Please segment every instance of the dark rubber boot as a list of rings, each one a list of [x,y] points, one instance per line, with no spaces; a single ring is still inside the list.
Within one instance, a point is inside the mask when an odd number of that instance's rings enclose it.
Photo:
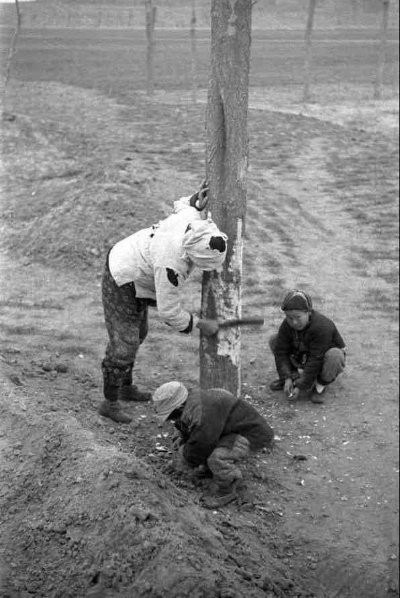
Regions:
[[[113,402],[108,400],[104,400],[101,404],[99,408],[99,414],[112,420],[118,423],[122,423],[127,424],[131,422],[132,418],[123,412],[120,405],[117,401]]]
[[[135,385],[130,385],[124,384],[119,388],[118,393],[118,399],[124,401],[147,402],[151,401],[151,393],[149,392],[140,391]]]
[[[122,410],[118,400],[118,386],[110,383],[109,376],[104,374],[104,391],[103,389],[105,400],[101,404],[99,408],[99,413],[104,417],[106,417],[118,423],[130,423],[133,419],[125,414]]]
[[[124,401],[145,402],[149,402],[151,399],[151,393],[147,392],[140,391],[137,386],[132,384],[132,377],[133,363],[124,371],[121,381],[121,385],[118,392],[118,399]]]

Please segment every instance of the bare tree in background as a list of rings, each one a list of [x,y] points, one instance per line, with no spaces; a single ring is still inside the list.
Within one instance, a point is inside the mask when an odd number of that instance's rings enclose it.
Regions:
[[[196,28],[196,0],[192,0],[192,9],[190,25],[191,49],[191,73],[192,95],[192,99],[193,103],[197,103],[197,51]]]
[[[146,22],[147,53],[146,56],[146,90],[148,97],[154,93],[154,65],[155,43],[154,31],[156,19],[156,0],[145,0]]]
[[[358,23],[359,11],[359,7],[358,0],[350,0],[351,9],[352,15],[352,20],[353,24],[357,24]]]
[[[305,75],[303,94],[303,102],[310,102],[311,75],[312,77],[312,36],[314,21],[315,11],[317,3],[317,0],[309,0],[309,3],[307,20],[305,36],[305,58],[304,69]]]
[[[382,95],[383,76],[384,72],[387,41],[388,26],[389,8],[390,3],[389,0],[382,0],[382,13],[381,30],[379,51],[378,58],[377,76],[376,77],[374,93],[374,99],[381,99]]]
[[[248,0],[212,0],[211,19],[211,54],[207,112],[207,177],[210,187],[210,198],[213,218],[221,229],[229,235],[227,257],[222,272],[203,273],[201,317],[222,319],[237,318],[241,312],[241,296],[243,239],[246,204],[246,193],[248,158],[247,114],[251,40],[251,22],[252,2]],[[240,329],[233,328],[221,331],[214,337],[200,336],[200,385],[205,388],[219,386],[239,395],[241,388]]]
[[[18,38],[21,27],[22,19],[18,0],[15,0],[16,16],[16,26],[13,33],[7,57],[5,67],[4,88],[4,94],[5,96],[7,86],[11,75],[11,68],[12,60],[16,52]]]

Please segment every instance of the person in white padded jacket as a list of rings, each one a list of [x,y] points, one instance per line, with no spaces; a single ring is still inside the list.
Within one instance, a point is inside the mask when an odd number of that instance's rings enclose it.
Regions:
[[[218,324],[216,320],[199,319],[183,309],[181,302],[182,285],[196,266],[204,271],[211,271],[221,267],[226,257],[227,237],[210,218],[204,219],[202,213],[206,208],[208,188],[204,182],[197,194],[174,201],[174,210],[171,215],[157,224],[141,230],[115,244],[108,253],[102,280],[102,298],[106,326],[109,338],[102,366],[104,386],[104,399],[99,408],[99,414],[121,423],[129,423],[132,419],[122,410],[119,400],[132,401],[150,401],[152,393],[140,391],[132,382],[132,371],[136,355],[148,332],[148,305],[156,306],[160,318],[177,331],[188,334],[195,328],[200,328],[206,336],[218,332]]]

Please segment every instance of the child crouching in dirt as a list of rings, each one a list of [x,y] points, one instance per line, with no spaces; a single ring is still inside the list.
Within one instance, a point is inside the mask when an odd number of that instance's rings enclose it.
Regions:
[[[148,306],[156,306],[160,317],[173,329],[186,335],[198,328],[206,335],[214,335],[218,330],[217,320],[200,319],[183,309],[181,302],[181,288],[195,266],[204,271],[211,271],[220,268],[226,257],[227,237],[210,218],[204,219],[201,213],[207,206],[208,199],[207,195],[208,189],[205,182],[193,196],[182,198],[174,203],[174,212],[169,217],[150,227],[137,232],[114,245],[107,256],[102,283],[102,298],[106,326],[109,339],[102,365],[104,385],[104,399],[98,411],[101,415],[121,423],[128,423],[132,420],[121,408],[119,401],[151,401],[151,394],[139,390],[132,382],[132,371],[137,353],[148,333]]]
[[[283,390],[290,400],[296,400],[299,395],[303,390],[313,403],[323,403],[322,395],[326,387],[334,381],[340,373],[344,372],[346,357],[346,347],[343,339],[332,320],[313,309],[312,301],[309,295],[299,290],[293,290],[286,294],[281,305],[285,318],[280,327],[278,333],[270,338],[269,343],[274,356],[279,379],[271,383],[270,388],[274,390]]]
[[[206,390],[198,389],[189,392],[183,384],[173,381],[162,385],[153,393],[153,403],[158,422],[161,426],[168,420],[172,420],[179,433],[178,466],[182,471],[201,467],[211,474],[216,486],[216,494],[203,497],[203,505],[207,508],[217,508],[235,501],[241,502],[247,490],[243,482],[243,476],[238,464],[249,456],[250,452],[259,450],[265,447],[272,447],[274,432],[263,417],[251,405],[224,389],[216,388]]]

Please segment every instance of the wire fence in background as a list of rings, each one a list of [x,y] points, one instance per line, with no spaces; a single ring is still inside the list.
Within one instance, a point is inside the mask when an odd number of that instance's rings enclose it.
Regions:
[[[23,28],[126,28],[145,29],[145,9],[141,2],[133,0],[129,6],[125,5],[73,4],[61,1],[45,2],[21,2],[20,7]],[[337,0],[318,5],[315,16],[315,28],[346,27],[379,28],[380,12],[377,8],[376,2],[371,4],[365,0],[359,3]],[[269,0],[254,6],[253,13],[253,27],[261,29],[304,29],[307,17],[307,2],[303,0],[289,10],[288,6]],[[156,27],[189,29],[192,13],[190,2],[186,2],[186,6],[176,7],[169,3],[160,3],[157,9]],[[4,5],[0,3],[0,23],[4,26],[13,26],[15,19],[15,7],[12,2]],[[197,28],[210,28],[210,14],[209,3],[203,2],[197,6]],[[399,4],[392,1],[389,16],[389,27],[398,28],[399,20]]]

